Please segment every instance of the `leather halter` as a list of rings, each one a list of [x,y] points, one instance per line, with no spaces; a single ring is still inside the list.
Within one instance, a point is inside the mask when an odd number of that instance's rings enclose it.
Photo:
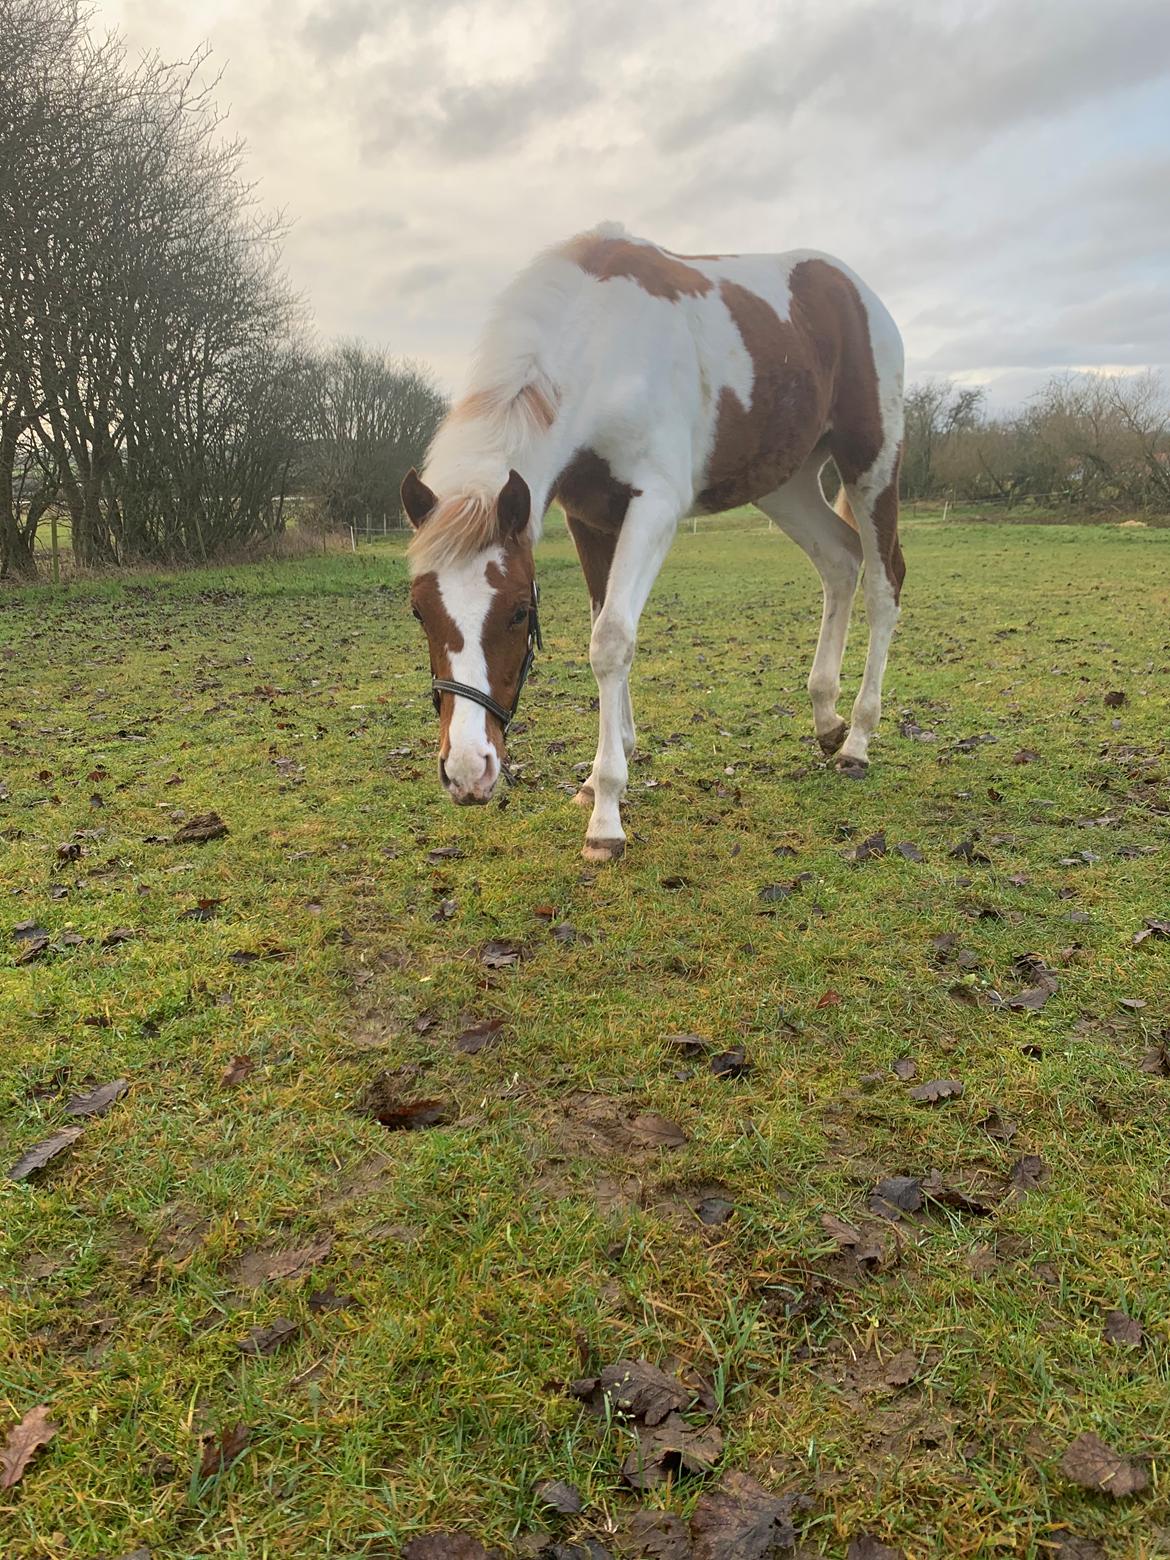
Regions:
[[[506,735],[515,718],[521,695],[534,660],[536,648],[543,649],[538,611],[539,591],[534,579],[528,613],[528,636],[526,652],[520,671],[519,678],[510,709],[500,704],[487,693],[473,686],[449,679],[432,677],[432,696],[436,712],[440,710],[441,694],[445,692],[474,702],[496,717]]]

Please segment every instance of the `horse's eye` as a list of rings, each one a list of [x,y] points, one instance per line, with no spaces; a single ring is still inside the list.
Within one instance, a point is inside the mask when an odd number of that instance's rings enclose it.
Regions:
[[[419,610],[416,606],[412,606],[412,614],[416,621],[417,621],[421,624],[423,620],[422,616]]]
[[[529,613],[529,609],[524,606],[520,606],[513,614],[511,620],[511,626],[516,627],[523,625],[528,621]]]

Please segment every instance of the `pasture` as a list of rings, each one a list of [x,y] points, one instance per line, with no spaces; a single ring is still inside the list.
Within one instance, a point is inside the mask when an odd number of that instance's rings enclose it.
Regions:
[[[1166,1258],[1170,1141],[1169,754],[1170,532],[1110,528],[944,525],[923,518],[906,526],[907,586],[870,778],[842,780],[819,758],[804,685],[820,616],[819,586],[804,556],[781,536],[739,526],[680,536],[646,611],[632,683],[638,728],[621,864],[591,869],[579,857],[584,818],[569,802],[597,739],[585,593],[568,537],[554,523],[538,554],[545,639],[510,746],[522,776],[500,807],[455,810],[438,792],[424,644],[406,608],[401,544],[268,566],[133,576],[0,595],[0,964],[2,1168],[70,1123],[84,1130],[37,1174],[0,1184],[0,1438],[40,1404],[58,1429],[0,1501],[4,1560],[389,1557],[418,1534],[454,1530],[511,1553],[594,1539],[612,1552],[684,1555],[692,1514],[697,1555],[761,1553],[720,1527],[719,1480],[740,1469],[779,1497],[801,1556],[882,1555],[862,1535],[912,1556],[1150,1556],[1170,1552],[1170,1275]],[[639,1358],[682,1380],[674,1440],[581,1403],[567,1384]],[[69,1099],[121,1079],[126,1090],[90,1116],[67,1116]],[[559,1515],[538,1492],[551,1479],[575,1486],[584,1510]],[[1120,1471],[1085,1468],[1084,1433],[1117,1451]],[[214,811],[228,833],[184,843],[183,824]],[[841,710],[856,687],[865,640],[855,624]]]

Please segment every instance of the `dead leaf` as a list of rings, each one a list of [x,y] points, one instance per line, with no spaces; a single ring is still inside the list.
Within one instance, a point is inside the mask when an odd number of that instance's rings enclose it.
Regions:
[[[647,1146],[669,1149],[680,1147],[688,1141],[686,1134],[676,1123],[656,1113],[640,1113],[632,1118],[627,1125],[627,1132],[635,1142]]]
[[[931,1169],[921,1185],[925,1200],[967,1213],[982,1217],[993,1213],[1000,1194],[998,1187],[994,1193],[970,1191],[946,1181],[937,1169]]]
[[[206,843],[225,836],[229,833],[226,823],[214,811],[205,814],[193,816],[179,828],[173,837],[172,844]]]
[[[782,1550],[795,1548],[797,1534],[791,1519],[800,1499],[795,1493],[779,1497],[768,1491],[749,1475],[740,1471],[724,1473],[717,1486],[702,1495],[696,1505],[691,1524],[694,1560],[764,1560]]]
[[[245,1422],[241,1421],[232,1426],[225,1426],[215,1435],[205,1439],[199,1474],[203,1478],[209,1478],[224,1471],[240,1457],[250,1442],[252,1432]]]
[[[884,831],[879,831],[843,853],[844,859],[854,863],[860,863],[872,858],[885,856],[888,848]]]
[[[1065,1532],[1054,1534],[1053,1538],[1059,1540],[1054,1556],[1054,1560],[1109,1560],[1105,1550],[1093,1540]]]
[[[718,1226],[728,1221],[735,1211],[734,1204],[725,1198],[714,1196],[703,1198],[696,1206],[696,1213],[702,1223],[711,1226]]]
[[[904,1551],[885,1545],[871,1535],[861,1534],[851,1539],[846,1554],[846,1560],[904,1560]]]
[[[519,963],[524,954],[523,946],[515,941],[503,940],[491,940],[481,946],[480,953],[481,962],[487,967],[492,969],[512,967]]]
[[[922,1184],[918,1179],[904,1175],[895,1175],[879,1181],[871,1193],[868,1204],[870,1211],[884,1218],[897,1220],[904,1212],[918,1212],[923,1206]]]
[[[446,1102],[434,1099],[408,1100],[383,1099],[371,1113],[373,1118],[390,1131],[415,1131],[449,1123],[452,1119],[451,1106]]]
[[[643,1560],[689,1560],[691,1553],[691,1541],[687,1526],[680,1517],[671,1512],[644,1509],[636,1512],[619,1538],[619,1553]],[[590,1560],[587,1556],[558,1556],[551,1560]]]
[[[866,1272],[875,1272],[885,1265],[888,1253],[885,1234],[874,1227],[862,1230],[833,1215],[822,1215],[821,1223],[826,1233],[836,1244],[839,1250]]]
[[[14,1181],[24,1180],[43,1169],[49,1162],[75,1142],[82,1134],[83,1129],[79,1127],[68,1127],[62,1129],[26,1152],[8,1172],[8,1178]]]
[[[179,919],[204,922],[214,919],[218,913],[218,909],[225,901],[221,898],[200,898],[194,905],[180,913]]]
[[[499,1018],[481,1020],[458,1035],[454,1042],[454,1049],[465,1054],[473,1055],[496,1042],[503,1027],[504,1020]]]
[[[1013,1164],[1009,1173],[1010,1187],[1016,1196],[1023,1197],[1043,1187],[1049,1178],[1049,1171],[1040,1156],[1032,1154],[1023,1156]]]
[[[672,1413],[659,1425],[638,1427],[638,1444],[628,1455],[622,1464],[622,1477],[633,1489],[652,1489],[672,1477],[711,1472],[723,1450],[723,1435],[716,1425],[693,1428],[678,1413]]]
[[[964,1090],[963,1085],[960,1081],[952,1079],[935,1079],[916,1086],[908,1090],[909,1097],[921,1104],[934,1105],[962,1097]]]
[[[445,861],[459,859],[463,856],[463,850],[458,844],[430,849],[427,853],[427,861],[432,864],[437,864]]]
[[[129,1080],[121,1078],[69,1099],[64,1108],[64,1113],[68,1116],[94,1117],[102,1115],[119,1099],[126,1093],[129,1087]]]
[[[912,1081],[916,1077],[918,1069],[917,1062],[911,1058],[902,1058],[895,1061],[891,1066],[891,1070],[901,1081],[906,1082]]]
[[[990,864],[990,857],[978,848],[976,843],[977,837],[973,835],[962,839],[947,852],[950,858],[977,864]]]
[[[572,1485],[562,1480],[548,1480],[538,1485],[534,1491],[542,1507],[556,1512],[562,1515],[574,1515],[580,1513],[583,1508],[582,1498],[578,1490]]]
[[[1143,1463],[1120,1454],[1090,1431],[1077,1437],[1065,1450],[1061,1460],[1061,1467],[1066,1477],[1083,1488],[1119,1499],[1142,1493],[1150,1486],[1149,1472]]]
[[[716,1078],[727,1079],[738,1079],[749,1073],[752,1065],[747,1058],[745,1047],[740,1045],[713,1056],[710,1062],[710,1069]]]
[[[1103,700],[1105,706],[1111,708],[1118,708],[1123,706],[1127,700],[1127,694],[1122,690],[1112,690],[1105,693]]]
[[[220,1079],[221,1086],[228,1087],[236,1086],[247,1078],[255,1069],[256,1064],[252,1058],[244,1053],[234,1057],[222,1073]]]
[[[1162,1042],[1147,1049],[1138,1068],[1143,1074],[1156,1077],[1170,1077],[1170,1047]]]
[[[286,1318],[277,1318],[272,1323],[252,1328],[245,1338],[238,1341],[237,1346],[242,1354],[257,1357],[272,1355],[285,1344],[291,1341],[300,1332],[300,1323]]]
[[[1113,1309],[1106,1313],[1103,1331],[1104,1340],[1114,1344],[1130,1347],[1138,1346],[1143,1342],[1144,1332],[1141,1324],[1121,1309]]]
[[[570,1384],[569,1393],[601,1412],[606,1401],[615,1414],[639,1420],[651,1428],[690,1403],[692,1395],[679,1380],[644,1360],[621,1360],[604,1368],[599,1377],[584,1378]]]
[[[841,1003],[841,998],[840,993],[835,990],[831,989],[824,992],[814,1005],[818,1009],[836,1006]]]
[[[991,1138],[1009,1144],[1018,1132],[1017,1124],[1012,1120],[1001,1113],[997,1107],[992,1107],[984,1117],[978,1122],[978,1126]]]
[[[275,1256],[266,1267],[265,1276],[270,1280],[281,1280],[299,1277],[326,1259],[332,1250],[334,1238],[330,1233],[305,1246]]]
[[[18,1483],[38,1450],[49,1443],[60,1427],[49,1418],[49,1411],[46,1405],[39,1405],[29,1411],[19,1423],[12,1427],[0,1451],[0,1490],[9,1490]]]
[[[489,1552],[480,1541],[467,1534],[441,1531],[414,1538],[406,1542],[402,1549],[403,1560],[489,1560]]]
[[[1133,935],[1133,945],[1138,946],[1150,939],[1163,939],[1170,938],[1170,921],[1153,918],[1146,918],[1144,928]]]
[[[883,1377],[885,1384],[894,1388],[900,1388],[910,1384],[918,1374],[921,1366],[918,1356],[914,1350],[908,1348],[901,1351],[890,1359],[885,1366]]]
[[[26,942],[22,950],[13,960],[14,965],[26,965],[34,962],[45,955],[51,949],[51,938],[46,934],[31,936]]]
[[[359,1304],[354,1296],[338,1292],[334,1285],[330,1284],[324,1289],[310,1294],[306,1302],[310,1311],[316,1313],[353,1308]]]
[[[705,1056],[712,1050],[712,1043],[699,1036],[692,1034],[681,1034],[664,1037],[663,1045],[677,1051],[685,1057],[695,1059]]]

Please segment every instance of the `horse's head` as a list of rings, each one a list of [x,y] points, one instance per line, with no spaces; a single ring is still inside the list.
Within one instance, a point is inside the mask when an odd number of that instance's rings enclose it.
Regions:
[[[450,797],[460,804],[484,804],[490,799],[506,760],[506,734],[530,665],[538,633],[530,520],[531,502],[526,481],[513,470],[495,500],[459,495],[439,499],[412,469],[402,484],[402,505],[416,532],[410,546],[412,609],[427,635],[435,706],[440,722],[439,779]]]

